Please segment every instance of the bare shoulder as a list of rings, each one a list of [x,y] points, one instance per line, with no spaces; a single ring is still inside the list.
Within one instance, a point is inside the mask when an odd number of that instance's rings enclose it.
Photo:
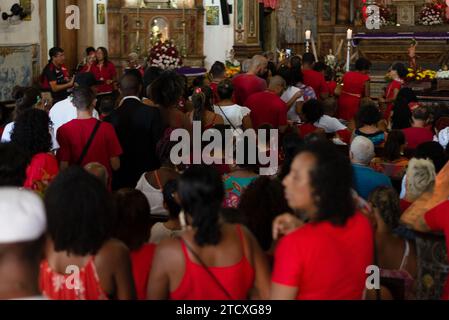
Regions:
[[[111,239],[106,242],[103,246],[98,253],[97,257],[102,261],[109,263],[116,263],[124,259],[129,259],[129,250],[124,243],[120,241],[115,239]]]
[[[171,266],[172,267],[176,267],[180,265],[184,261],[181,243],[180,239],[176,238],[171,239],[167,239],[162,241],[157,247],[155,252],[154,261],[162,262],[169,270]]]

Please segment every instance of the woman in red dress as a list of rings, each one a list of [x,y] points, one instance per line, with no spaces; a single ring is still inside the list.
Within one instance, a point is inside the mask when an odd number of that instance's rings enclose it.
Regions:
[[[115,90],[114,83],[115,83],[117,74],[116,69],[113,63],[109,61],[108,57],[108,53],[107,49],[103,47],[98,47],[96,54],[97,62],[94,67],[91,68],[91,72],[95,75],[97,80],[103,83],[97,86],[97,94],[100,95],[111,93]]]
[[[360,107],[361,98],[366,97],[370,95],[370,78],[368,74],[371,66],[371,62],[364,58],[359,58],[356,63],[356,71],[348,72],[343,76],[343,86],[338,103],[339,108],[338,113],[338,118],[350,121],[354,119]]]
[[[388,75],[392,80],[386,89],[384,98],[379,99],[380,104],[385,108],[384,118],[389,121],[391,114],[396,98],[404,83],[404,79],[407,75],[408,71],[404,64],[400,63],[395,63],[390,69]]]

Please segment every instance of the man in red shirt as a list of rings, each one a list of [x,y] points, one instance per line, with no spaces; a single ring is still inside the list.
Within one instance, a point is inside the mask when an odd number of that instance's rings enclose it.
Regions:
[[[285,80],[281,76],[276,76],[271,79],[269,89],[262,92],[255,93],[246,100],[245,104],[251,111],[251,118],[254,128],[258,130],[262,125],[267,124],[271,125],[275,129],[279,129],[280,133],[284,133],[287,127],[287,115],[288,109],[287,105],[280,97],[287,88]]]
[[[329,97],[329,89],[323,74],[312,69],[313,68],[315,61],[314,55],[310,53],[305,53],[303,56],[303,70],[304,84],[313,88],[317,97],[323,99],[323,100]]]
[[[266,81],[259,76],[263,75],[267,70],[268,61],[264,56],[257,55],[252,58],[249,71],[245,74],[238,75],[233,79],[234,93],[234,102],[239,105],[244,106],[246,101],[252,94],[266,90],[267,86]]]
[[[61,171],[71,165],[75,165],[84,166],[89,163],[96,162],[101,164],[107,168],[110,178],[113,171],[120,169],[120,159],[119,157],[122,153],[122,149],[112,124],[101,122],[93,117],[92,115],[96,100],[94,92],[89,87],[76,87],[73,92],[73,103],[77,109],[77,118],[60,127],[57,133],[57,139],[60,145],[57,155],[58,159],[61,163]],[[88,146],[88,141],[92,138],[90,146]],[[87,150],[82,157],[84,148]]]

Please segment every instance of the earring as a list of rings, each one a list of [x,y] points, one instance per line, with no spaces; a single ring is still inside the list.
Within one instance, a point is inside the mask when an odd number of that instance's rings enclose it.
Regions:
[[[185,212],[182,210],[179,215],[179,216],[181,227],[183,231],[187,229],[187,225],[186,220]]]

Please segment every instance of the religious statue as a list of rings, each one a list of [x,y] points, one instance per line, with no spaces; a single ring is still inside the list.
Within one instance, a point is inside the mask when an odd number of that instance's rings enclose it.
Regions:
[[[408,50],[409,57],[410,61],[409,59],[410,69],[411,67],[414,71],[415,70],[417,69],[416,54],[416,50],[418,43],[414,38]]]
[[[332,49],[329,49],[329,54],[325,56],[325,64],[331,68],[333,71],[336,68],[337,64],[337,59],[335,55],[333,55],[333,53]]]

